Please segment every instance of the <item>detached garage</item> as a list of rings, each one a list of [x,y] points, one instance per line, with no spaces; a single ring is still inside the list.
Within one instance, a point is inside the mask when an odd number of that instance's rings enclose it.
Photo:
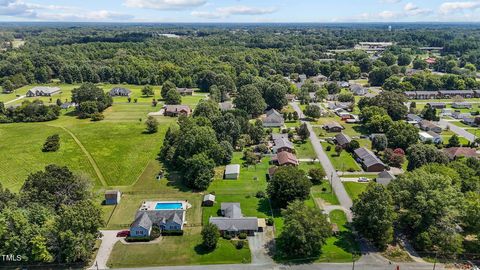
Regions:
[[[224,175],[224,179],[228,179],[235,180],[239,178],[240,172],[240,165],[238,164],[229,164],[231,165],[227,165],[225,171]]]

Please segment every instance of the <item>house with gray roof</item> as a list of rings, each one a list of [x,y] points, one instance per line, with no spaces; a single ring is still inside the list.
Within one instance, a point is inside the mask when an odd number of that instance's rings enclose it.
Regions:
[[[262,119],[263,127],[280,127],[284,126],[284,119],[282,115],[276,110],[274,109],[272,109],[266,112],[266,117]]]
[[[329,132],[341,132],[344,128],[338,123],[334,121],[327,123],[324,126],[323,124],[323,128]]]
[[[384,163],[372,152],[366,148],[362,147],[355,150],[354,151],[355,156],[357,157],[356,160],[361,164],[363,169],[367,172],[382,172],[386,167]]]
[[[367,94],[368,92],[368,90],[366,88],[359,84],[353,84],[351,85],[350,86],[350,90],[354,95],[359,96],[363,96]]]
[[[254,235],[255,232],[262,231],[263,229],[259,227],[259,219],[256,217],[244,217],[241,210],[240,203],[221,203],[220,211],[223,217],[209,217],[209,223],[216,225],[222,235],[229,235],[233,236],[237,235],[241,233],[245,233],[248,235]]]
[[[131,90],[127,89],[128,88],[119,87],[115,87],[109,91],[109,95],[113,97],[120,96],[124,96],[129,97],[131,94]]]
[[[423,120],[423,118],[415,114],[407,114],[407,120],[408,122],[412,122],[412,123],[414,122],[418,124],[419,123]]]
[[[152,230],[153,225],[152,221],[146,212],[141,212],[143,213],[138,214],[133,222],[130,227],[130,236],[133,237],[149,237]]]
[[[194,93],[194,89],[188,88],[176,88],[177,91],[180,95],[185,96],[192,96]]]
[[[457,109],[471,109],[472,107],[472,103],[466,102],[453,102],[451,106],[452,108]]]
[[[224,179],[229,179],[234,180],[238,179],[238,178],[240,174],[240,165],[238,164],[231,164],[226,166],[224,174]]]
[[[61,89],[58,87],[52,87],[36,86],[38,87],[34,87],[27,92],[26,95],[27,97],[46,96],[52,96],[61,92]]]
[[[381,185],[387,186],[392,180],[396,179],[395,174],[394,176],[391,172],[384,170],[377,175],[376,179],[375,179],[378,184],[383,184]]]
[[[459,96],[465,98],[473,98],[475,93],[474,94],[473,90],[440,90],[439,93],[441,98],[452,98],[456,96]]]
[[[153,226],[157,227],[163,231],[178,231],[183,230],[183,228],[185,217],[185,210],[150,210],[146,211],[140,210],[136,213],[134,222],[130,225],[130,236],[135,237],[149,237]]]
[[[276,139],[272,142],[274,142],[274,146],[272,148],[273,153],[275,154],[283,151],[287,151],[292,153],[294,150],[294,146],[292,142],[288,139],[288,135],[286,138],[284,137]]]
[[[343,133],[338,133],[340,134],[335,135],[335,139],[334,139],[337,145],[338,145],[345,148],[352,140],[349,136]]]

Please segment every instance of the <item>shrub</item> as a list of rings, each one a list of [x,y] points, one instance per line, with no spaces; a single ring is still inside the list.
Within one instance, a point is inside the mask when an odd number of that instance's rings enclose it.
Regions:
[[[154,240],[152,239],[157,239],[161,234],[162,233],[160,228],[159,228],[155,226],[153,226],[152,229],[150,236],[151,239]]]
[[[104,119],[104,115],[102,113],[98,112],[94,113],[91,116],[91,120],[94,121],[100,121]]]
[[[161,234],[163,236],[180,236],[184,234],[183,230],[172,230],[170,231],[162,231]]]
[[[238,237],[240,239],[246,239],[247,238],[247,234],[245,233],[240,233]]]
[[[266,221],[266,224],[269,226],[273,226],[274,224],[274,219],[272,217],[268,217]]]
[[[58,134],[55,134],[48,137],[47,138],[43,146],[42,151],[45,152],[56,152],[60,147],[60,138]]]
[[[326,151],[331,151],[331,146],[330,145],[326,147]]]
[[[223,234],[223,238],[227,240],[231,240],[232,238],[229,234],[225,234],[224,236]]]
[[[264,191],[258,191],[256,194],[256,198],[264,198],[266,195]]]
[[[321,184],[321,182],[324,178],[326,175],[326,174],[323,169],[324,168],[314,168],[309,170],[308,174],[313,185]]]
[[[237,249],[242,249],[244,247],[245,243],[245,242],[241,240],[242,241],[237,241],[236,246]]]
[[[125,241],[130,242],[147,242],[151,241],[151,238],[149,237],[133,237],[129,236],[125,238]]]
[[[201,232],[203,241],[203,246],[208,249],[211,250],[215,249],[220,235],[218,228],[216,225],[210,223],[204,226]]]

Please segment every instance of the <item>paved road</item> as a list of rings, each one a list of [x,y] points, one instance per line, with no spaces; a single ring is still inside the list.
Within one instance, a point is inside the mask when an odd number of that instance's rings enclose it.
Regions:
[[[92,266],[88,269],[92,270],[97,269],[108,269],[107,264],[110,254],[116,242],[120,240],[121,239],[116,237],[116,236],[119,231],[117,230],[102,230],[101,232],[103,235],[101,239],[102,241],[95,260]]]
[[[332,186],[335,193],[341,205],[344,209],[348,210],[347,215],[347,219],[351,222],[352,216],[350,209],[352,205],[352,201],[345,189],[340,178],[337,173],[324,150],[321,144],[310,123],[302,120],[303,123],[306,123],[308,128],[310,132],[310,138],[311,142],[319,160],[323,167],[327,175],[331,180]],[[297,103],[290,103],[293,108],[298,114],[301,120],[305,118],[305,116],[301,110]]]
[[[473,142],[475,141],[476,136],[474,135],[462,128],[457,126],[454,124],[444,120],[440,120],[438,123],[440,126],[445,127],[449,127],[450,130],[455,133],[459,136],[465,137],[468,141]]]

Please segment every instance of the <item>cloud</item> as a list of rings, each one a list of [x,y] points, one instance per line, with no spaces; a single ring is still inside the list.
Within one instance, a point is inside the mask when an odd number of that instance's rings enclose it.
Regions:
[[[458,12],[469,11],[474,10],[480,7],[480,2],[478,1],[466,1],[464,2],[446,2],[442,4],[441,4],[439,9],[440,13],[444,15]]]
[[[201,6],[206,4],[208,0],[125,0],[124,3],[125,6],[135,8],[151,9],[164,10],[168,10],[187,9]]]
[[[244,6],[232,6],[226,7],[217,8],[213,11],[192,11],[190,15],[202,18],[211,19],[227,18],[228,17],[238,15],[259,15],[270,14],[276,12],[278,8],[269,7],[271,8],[264,8]]]
[[[380,3],[389,4],[394,4],[399,3],[403,0],[379,0]]]
[[[127,14],[115,12],[104,10],[97,11],[93,11],[84,13],[74,14],[76,13],[43,13],[35,15],[35,19],[47,21],[123,21],[130,20],[134,18],[134,16]]]
[[[433,11],[429,9],[425,9],[421,8],[410,2],[404,6],[405,16],[415,16],[427,14],[432,12]]]

